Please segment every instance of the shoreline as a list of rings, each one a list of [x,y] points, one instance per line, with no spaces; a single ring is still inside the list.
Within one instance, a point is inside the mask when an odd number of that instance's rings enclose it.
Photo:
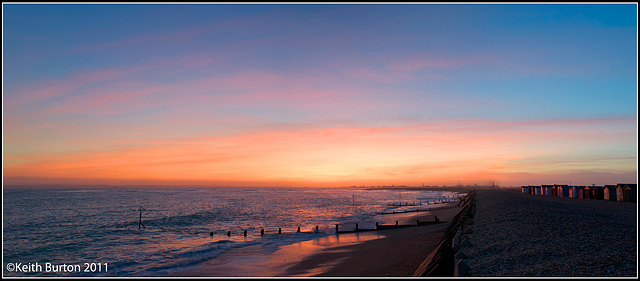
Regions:
[[[477,190],[475,222],[470,238],[472,246],[462,249],[467,258],[463,261],[469,266],[468,277],[637,277],[637,204],[633,203],[569,198],[523,194],[516,190]],[[398,220],[403,222],[432,221],[436,215],[445,223],[361,232],[338,234],[303,242],[282,246],[276,252],[265,253],[260,245],[230,250],[213,259],[168,275],[177,277],[410,277],[438,244],[451,220],[461,208],[450,208],[424,213],[390,214],[386,221]]]
[[[460,208],[455,207],[416,213],[385,214],[385,221],[398,221],[400,225],[415,224],[416,220],[433,221],[436,215],[442,223],[358,232],[334,234],[324,237],[282,246],[276,252],[266,253],[262,245],[256,245],[231,249],[208,261],[164,275],[168,277],[298,277],[321,276],[344,276],[348,277],[365,276],[385,277],[390,276],[411,276],[418,267],[437,245],[451,219],[456,215]],[[454,207],[456,203],[447,203]]]

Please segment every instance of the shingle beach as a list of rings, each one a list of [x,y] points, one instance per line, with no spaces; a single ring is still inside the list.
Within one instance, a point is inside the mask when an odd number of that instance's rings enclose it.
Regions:
[[[481,277],[504,277],[508,276],[539,277],[559,276],[564,277],[637,277],[637,203],[567,198],[549,196],[525,194],[515,190],[482,190],[477,190],[477,202],[473,228],[474,233],[470,235],[473,246],[462,250],[470,258],[465,261],[470,268],[469,275]]]

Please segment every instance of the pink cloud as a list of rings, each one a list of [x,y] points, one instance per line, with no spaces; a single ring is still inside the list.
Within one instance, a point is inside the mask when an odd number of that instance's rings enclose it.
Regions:
[[[344,127],[319,127],[313,124],[287,124],[257,126],[249,130],[226,135],[183,138],[145,139],[125,139],[117,146],[102,146],[74,153],[6,155],[7,159],[23,158],[27,163],[6,166],[5,172],[8,176],[17,177],[32,175],[64,178],[80,174],[95,178],[115,177],[161,179],[208,179],[234,181],[249,175],[256,180],[284,180],[305,179],[312,181],[382,178],[390,180],[394,178],[416,179],[434,177],[442,177],[487,180],[505,174],[512,174],[520,169],[539,170],[540,166],[553,169],[554,165],[570,165],[574,167],[585,164],[585,169],[592,169],[599,166],[597,159],[563,162],[552,155],[550,159],[541,163],[528,162],[524,165],[518,165],[516,160],[535,157],[541,152],[554,154],[546,145],[559,140],[548,138],[541,150],[531,149],[537,141],[523,142],[519,132],[486,121],[481,130],[451,133],[445,124],[415,126],[375,127],[348,126]],[[629,159],[612,159],[619,165],[625,166]],[[492,133],[482,132],[492,126],[497,127]],[[562,153],[583,153],[580,151],[562,151]],[[575,120],[566,123],[581,123],[586,121]]]
[[[299,181],[302,185],[311,181],[322,182],[368,182],[372,184],[401,180],[411,184],[428,183],[449,184],[456,179],[468,183],[494,180],[505,183],[527,182],[526,170],[532,175],[547,175],[550,170],[567,175],[602,170],[601,166],[613,167],[610,173],[623,173],[625,169],[634,169],[635,158],[584,156],[581,151],[559,151],[571,158],[544,147],[539,151],[531,147],[540,141],[520,137],[522,132],[511,127],[568,124],[591,124],[594,120],[546,121],[513,122],[509,127],[499,122],[478,122],[480,129],[452,133],[445,123],[416,126],[376,127],[348,126],[320,127],[316,124],[267,124],[227,135],[178,138],[123,140],[120,145],[109,147],[102,146],[76,153],[17,155],[4,156],[29,160],[26,164],[8,165],[5,170],[6,176],[17,177],[32,175],[54,178],[66,178],[79,174],[92,178],[152,179],[157,180],[202,180],[235,182],[249,177],[258,182],[276,181],[281,182]],[[596,120],[603,124],[628,122],[627,118]],[[561,135],[543,139],[548,143],[561,142]],[[547,158],[540,158],[540,152],[548,154]]]
[[[445,58],[439,57],[435,57],[431,54],[417,54],[400,58],[384,58],[376,60],[378,67],[372,67],[362,66],[353,68],[349,68],[342,70],[344,74],[354,78],[384,83],[391,84],[403,83],[413,79],[423,79],[446,80],[455,79],[442,71],[484,63],[488,60],[488,57],[449,57]],[[358,64],[358,61],[352,64]]]
[[[447,69],[481,63],[487,59],[480,57],[461,57],[447,58],[437,57],[429,53],[424,53],[422,54],[418,54],[407,57],[394,60],[387,64],[387,69],[406,73],[410,73],[426,69]]]

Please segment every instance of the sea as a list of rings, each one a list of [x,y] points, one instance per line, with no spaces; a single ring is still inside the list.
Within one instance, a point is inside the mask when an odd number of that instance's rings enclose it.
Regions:
[[[389,224],[388,216],[381,213],[398,212],[463,195],[454,192],[444,191],[348,188],[254,188],[172,187],[75,187],[3,187],[3,277],[152,277],[163,276],[214,258],[230,249],[258,245],[273,252],[283,246],[336,234],[336,224],[343,230],[354,229],[357,223],[361,229],[374,228],[376,223]]]

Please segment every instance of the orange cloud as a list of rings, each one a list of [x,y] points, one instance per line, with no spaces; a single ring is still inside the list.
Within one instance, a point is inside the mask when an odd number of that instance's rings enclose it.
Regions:
[[[597,169],[603,163],[586,158],[560,163],[554,161],[559,153],[584,153],[580,151],[566,151],[566,145],[557,146],[556,141],[563,135],[557,135],[553,138],[531,138],[532,134],[522,134],[517,128],[523,124],[495,124],[480,121],[475,124],[465,124],[462,129],[453,124],[420,125],[400,127],[348,127],[268,126],[234,134],[176,139],[153,139],[123,140],[119,146],[106,146],[68,153],[38,154],[16,154],[5,156],[5,160],[23,157],[21,162],[4,167],[5,177],[73,178],[138,180],[145,179],[159,181],[242,182],[294,182],[302,184],[335,183],[356,183],[369,184],[392,183],[450,183],[460,181],[488,181],[524,171],[545,172],[555,169]],[[627,159],[612,159],[615,165],[605,164],[618,170],[631,169]],[[533,157],[551,157],[539,162],[520,160]]]

